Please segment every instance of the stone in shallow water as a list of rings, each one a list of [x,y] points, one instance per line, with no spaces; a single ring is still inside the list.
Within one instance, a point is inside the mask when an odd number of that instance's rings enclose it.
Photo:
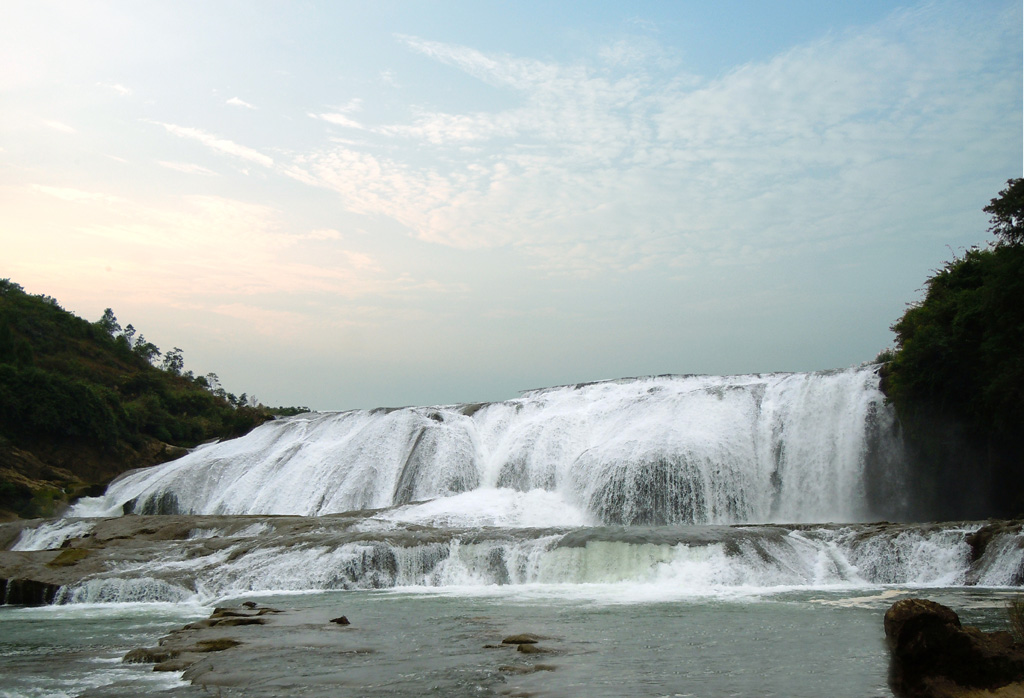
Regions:
[[[178,652],[160,648],[137,648],[126,653],[122,659],[122,663],[135,664],[160,663],[165,662],[177,656]]]
[[[534,673],[542,671],[556,671],[556,666],[547,664],[533,664],[531,665],[505,665],[499,666],[498,670],[503,673],[521,675]]]
[[[507,636],[502,640],[502,644],[533,644],[544,638],[540,636],[528,633]]]
[[[986,633],[972,627],[962,627],[958,616],[952,609],[932,601],[923,599],[903,599],[892,605],[884,616],[884,628],[891,655],[890,684],[895,694],[904,698],[955,698],[979,695],[978,690],[993,691],[999,696],[1024,696],[1024,646],[1014,642],[1011,633],[1001,631]]]

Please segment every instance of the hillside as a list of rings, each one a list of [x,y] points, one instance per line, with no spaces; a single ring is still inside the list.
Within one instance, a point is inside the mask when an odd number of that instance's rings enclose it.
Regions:
[[[98,322],[89,322],[61,308],[55,298],[28,294],[11,280],[0,280],[0,518],[50,516],[70,499],[82,494],[101,491],[108,481],[127,470],[169,460],[207,440],[241,435],[274,416],[273,412],[243,395],[239,398],[222,390],[214,373],[199,377],[184,369],[181,349],[162,352],[129,325],[123,329],[109,308]]]
[[[897,339],[896,350],[886,354],[883,387],[897,408],[919,497],[925,511],[942,511],[948,519],[987,516],[1018,516],[1024,513],[1024,374],[1024,214],[1024,179],[1015,179],[984,210],[990,214],[996,241],[985,248],[973,248],[954,258],[927,280],[925,300],[911,306],[892,327]]]

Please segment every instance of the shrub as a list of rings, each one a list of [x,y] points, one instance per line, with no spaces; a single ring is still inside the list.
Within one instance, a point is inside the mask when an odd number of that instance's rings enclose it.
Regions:
[[[1010,631],[1013,635],[1016,643],[1024,643],[1024,596],[1018,595],[1007,601],[1007,615],[1010,627]]]

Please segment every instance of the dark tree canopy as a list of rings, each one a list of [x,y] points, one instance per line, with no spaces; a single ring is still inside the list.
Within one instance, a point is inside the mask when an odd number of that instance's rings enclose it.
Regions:
[[[991,215],[991,226],[988,230],[1000,238],[1005,244],[1019,244],[1024,243],[1024,178],[1008,179],[1007,187],[1000,192],[998,197],[993,199],[983,210]]]
[[[1024,515],[1024,302],[1024,179],[1015,179],[984,210],[992,215],[992,231],[1001,238],[990,248],[972,248],[950,261],[927,280],[925,300],[911,306],[893,326],[898,346],[883,370],[883,385],[900,418],[905,439],[921,466],[918,487],[933,486],[935,503],[945,502],[944,516]],[[977,506],[967,503],[969,491],[978,493]]]

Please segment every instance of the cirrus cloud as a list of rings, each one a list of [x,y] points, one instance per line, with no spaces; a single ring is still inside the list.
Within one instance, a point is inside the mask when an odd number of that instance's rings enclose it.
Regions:
[[[342,142],[295,156],[285,171],[294,178],[336,191],[349,211],[393,218],[422,240],[459,248],[514,247],[534,258],[536,267],[576,274],[642,269],[656,263],[683,269],[698,258],[714,264],[758,263],[808,247],[837,247],[886,235],[920,212],[941,219],[941,207],[931,207],[934,190],[956,190],[956,176],[1000,157],[1019,101],[1019,72],[991,70],[1007,55],[1019,55],[1019,38],[1001,18],[951,15],[926,7],[892,14],[885,22],[799,46],[769,60],[742,65],[719,77],[701,79],[667,67],[661,54],[645,44],[613,44],[591,63],[561,63],[499,54],[403,35],[398,39],[412,51],[511,93],[518,104],[503,110],[449,112],[419,107],[410,122],[368,125],[338,114],[335,123],[362,128],[377,139],[364,145]],[[913,196],[895,201],[892,188],[903,187]]]
[[[150,123],[161,126],[173,135],[198,142],[213,150],[234,156],[244,160],[268,167],[272,166],[275,162],[272,158],[253,149],[196,128],[187,127],[154,121]]]

